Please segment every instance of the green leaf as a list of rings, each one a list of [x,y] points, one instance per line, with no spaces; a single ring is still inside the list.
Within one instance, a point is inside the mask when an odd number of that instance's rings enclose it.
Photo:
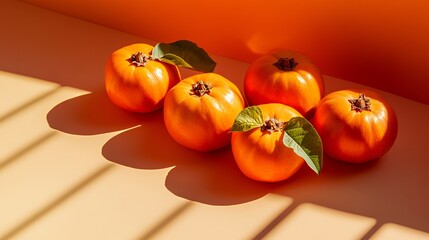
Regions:
[[[203,72],[213,72],[216,64],[205,51],[205,50],[199,47],[194,43],[190,41],[184,40],[180,40],[172,43],[158,43],[152,51],[152,57],[161,61],[181,67],[187,68]]]
[[[305,118],[301,117],[294,117],[286,124],[285,129],[285,133],[283,139],[284,145],[293,149],[295,153],[304,159],[309,167],[318,174],[320,174],[322,166],[323,160],[323,151],[322,142],[317,132],[311,124]]]
[[[240,112],[236,118],[234,123],[231,129],[232,132],[238,132],[240,131],[245,132],[257,127],[261,127],[264,123],[261,109],[259,107],[255,106],[251,106],[246,108]]]

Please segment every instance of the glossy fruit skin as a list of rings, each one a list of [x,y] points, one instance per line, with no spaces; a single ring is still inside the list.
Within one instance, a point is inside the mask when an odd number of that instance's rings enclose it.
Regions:
[[[376,93],[368,90],[341,90],[329,94],[323,98],[316,109],[312,122],[319,134],[323,142],[324,151],[327,155],[339,160],[348,162],[361,163],[380,158],[391,148],[394,143],[397,136],[398,128],[398,124],[396,114],[390,105]],[[351,109],[351,103],[347,100],[358,98],[361,93],[370,98],[371,104],[371,111],[364,110],[360,112]]]
[[[304,163],[303,159],[294,153],[293,149],[283,145],[283,137],[284,131],[279,131],[270,133],[262,130],[258,127],[246,132],[232,132],[231,146],[234,158],[240,170],[249,178],[257,181],[270,182],[276,182],[286,180],[295,174],[301,167]],[[262,112],[264,121],[272,117],[280,121],[285,122],[289,121],[293,117],[302,116],[300,113],[291,107],[282,104],[274,103],[258,105]]]
[[[166,96],[164,106],[164,120],[166,128],[170,135],[175,141],[184,146],[191,149],[204,152],[210,151],[224,147],[230,144],[231,135],[229,131],[234,122],[235,118],[245,107],[245,102],[243,97],[236,85],[219,74],[213,73],[200,73],[184,79],[170,90]],[[192,86],[201,80],[211,86],[210,92],[201,96],[197,96],[191,92]]]
[[[132,63],[129,59],[131,55],[140,52],[149,56],[153,48],[153,46],[147,44],[139,43],[123,47],[112,53],[105,67],[105,85],[107,93],[112,102],[121,108],[133,112],[150,112],[162,108],[164,98],[169,89],[179,82],[181,78],[178,68],[176,66],[160,62],[156,60],[150,60],[143,66],[138,66]]]
[[[311,115],[320,100],[324,95],[324,89],[325,89],[323,77],[318,68],[305,56],[297,52],[280,49],[275,49],[261,56],[250,64],[245,76],[244,83],[244,92],[249,105],[255,105],[269,103],[281,103],[293,107],[306,117]],[[278,62],[281,58],[293,58],[297,64],[291,71],[284,71],[273,65]]]

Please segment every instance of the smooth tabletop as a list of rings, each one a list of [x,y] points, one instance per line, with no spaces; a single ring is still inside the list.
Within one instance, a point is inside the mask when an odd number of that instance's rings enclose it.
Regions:
[[[429,106],[376,89],[393,107],[399,120],[399,130],[396,142],[386,155],[376,161],[364,164],[345,164],[326,157],[320,177],[304,167],[290,180],[272,184],[256,182],[246,178],[236,165],[229,147],[209,153],[200,153],[181,147],[170,138],[164,126],[162,110],[146,114],[129,113],[115,107],[107,98],[104,88],[104,66],[109,54],[118,48],[134,42],[155,42],[16,1],[6,0],[0,2],[0,187],[0,239],[235,239],[429,239],[429,179],[427,175],[429,160],[425,153],[429,146]],[[215,71],[233,81],[241,88],[247,63],[211,54],[218,64]],[[327,92],[348,88],[366,88],[360,85],[325,75]],[[196,72],[181,70],[184,77]]]

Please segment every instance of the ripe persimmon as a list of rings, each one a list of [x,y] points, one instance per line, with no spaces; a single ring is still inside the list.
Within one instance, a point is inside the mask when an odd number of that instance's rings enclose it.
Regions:
[[[151,57],[153,46],[147,44],[139,43],[123,47],[113,52],[108,61],[105,68],[105,84],[108,96],[114,104],[128,111],[135,112],[150,112],[158,109],[162,107],[164,98],[169,89],[180,81],[181,77],[177,66],[156,60]]]
[[[289,120],[295,117],[303,117],[300,113],[291,107],[282,104],[274,103],[262,104],[257,106],[260,110],[260,114],[253,113],[248,115],[259,116],[261,125],[245,131],[236,131],[232,132],[232,136],[231,145],[234,158],[240,170],[248,177],[254,180],[268,182],[275,182],[284,180],[289,178],[297,172],[305,162],[303,158],[294,152],[294,149],[284,145],[283,140],[285,132],[284,127]],[[245,120],[246,125],[253,121]]]
[[[221,75],[214,73],[203,73],[194,75],[182,80],[167,93],[164,104],[164,120],[166,128],[173,139],[180,144],[191,149],[202,151],[211,151],[229,145],[231,139],[230,128],[239,112],[245,107],[245,101],[236,85]]]
[[[392,107],[378,94],[372,91],[366,90],[340,90],[329,94],[323,98],[317,107],[312,121],[314,126],[320,135],[324,144],[324,150],[327,155],[339,160],[358,163],[376,159],[384,155],[392,146],[397,136],[398,126],[396,115]]]
[[[306,117],[311,116],[315,108],[324,94],[324,80],[322,74],[315,64],[312,63],[308,57],[300,53],[292,51],[280,49],[275,49],[263,55],[251,63],[247,70],[244,81],[244,93],[250,105],[256,105],[270,103],[281,103],[292,107]]]

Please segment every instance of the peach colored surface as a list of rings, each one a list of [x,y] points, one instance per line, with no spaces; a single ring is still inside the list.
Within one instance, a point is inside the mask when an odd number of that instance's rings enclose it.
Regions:
[[[399,132],[397,140],[392,149],[378,161],[361,165],[345,164],[326,158],[322,175],[316,176],[311,170],[304,168],[288,181],[272,184],[253,182],[242,175],[235,164],[229,147],[212,153],[198,153],[179,146],[169,136],[162,121],[162,111],[146,114],[131,114],[120,110],[110,103],[104,91],[104,64],[111,52],[131,42],[153,42],[145,39],[13,0],[2,0],[0,4],[0,194],[0,239],[243,239],[429,239],[429,208],[427,143],[429,115],[429,106],[382,91],[377,91],[394,106],[399,120]],[[212,54],[218,65],[216,71],[241,86],[247,63]],[[363,86],[326,75],[327,91]],[[189,76],[192,71],[183,71],[183,76]]]
[[[125,2],[113,0],[87,0],[83,1],[69,0],[23,0],[31,3],[147,38],[170,42],[180,39],[187,39],[195,41],[211,52],[247,62],[254,60],[257,55],[278,47],[300,51],[310,56],[325,74],[367,85],[429,104],[429,73],[426,68],[429,55],[429,17],[427,13],[429,2],[425,0],[368,0],[354,1],[332,0],[271,0],[267,1],[253,0],[244,1],[206,0],[175,1],[163,0],[130,0]]]

